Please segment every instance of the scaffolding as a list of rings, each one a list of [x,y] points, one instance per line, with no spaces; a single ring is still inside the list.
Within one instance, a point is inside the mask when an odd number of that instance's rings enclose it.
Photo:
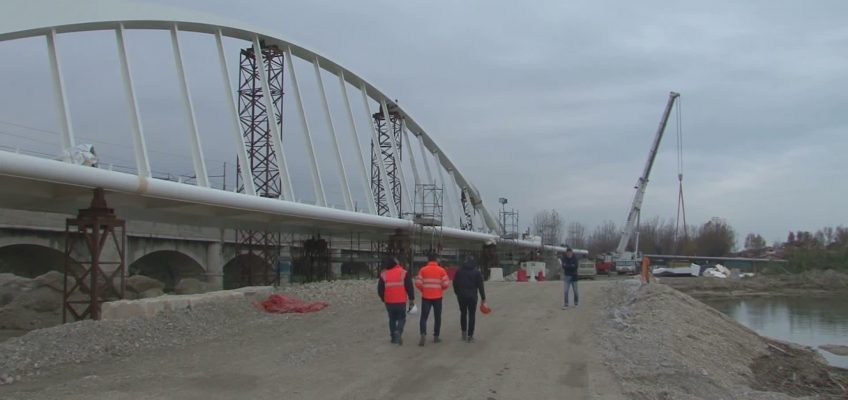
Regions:
[[[239,116],[256,194],[261,197],[280,198],[282,182],[274,145],[270,123],[278,124],[282,132],[283,113],[284,55],[279,48],[272,46],[267,47],[263,45],[261,58],[257,58],[253,47],[241,49],[238,97]],[[279,274],[275,272],[282,244],[280,232],[275,232],[248,230],[236,230],[236,255],[248,254],[255,255],[262,259],[264,263],[259,272],[248,262],[248,257],[239,257],[240,282],[241,286],[279,284]],[[260,74],[266,78],[270,92],[272,111],[267,110],[264,102]],[[245,183],[239,180],[242,166],[237,161],[236,187],[239,192],[245,192]]]
[[[443,188],[433,184],[417,184],[415,191],[414,218],[414,222],[419,225],[426,226],[441,226],[443,221]]]
[[[384,216],[390,213],[388,194],[381,178],[379,163],[382,162],[385,166],[388,184],[391,190],[391,196],[398,213],[397,217],[402,218],[403,214],[402,210],[401,181],[398,171],[401,167],[402,157],[402,143],[403,119],[399,112],[393,107],[389,107],[389,121],[387,121],[381,105],[379,112],[372,114],[374,123],[378,136],[378,143],[371,142],[371,187],[376,205],[378,215]],[[398,153],[395,154],[395,147]]]
[[[518,230],[519,215],[518,211],[512,209],[508,211],[504,209],[499,212],[499,221],[501,225],[502,237],[506,239],[515,239],[519,238],[520,234]]]
[[[428,253],[441,253],[442,247],[442,234],[444,203],[444,189],[434,184],[417,184],[415,190],[414,213],[413,220],[419,229],[419,241],[418,245],[419,251],[425,255]],[[429,227],[429,232],[424,231]]]

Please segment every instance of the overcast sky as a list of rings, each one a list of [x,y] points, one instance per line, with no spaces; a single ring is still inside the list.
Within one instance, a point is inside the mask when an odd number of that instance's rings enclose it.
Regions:
[[[685,195],[689,222],[702,223],[715,215],[726,219],[742,238],[749,232],[761,233],[768,241],[785,240],[788,229],[814,230],[827,225],[848,225],[846,167],[848,112],[848,3],[841,1],[712,1],[708,2],[626,1],[354,1],[263,1],[196,0],[180,2],[182,6],[243,21],[278,33],[284,38],[321,53],[363,77],[402,104],[452,158],[467,177],[480,189],[490,210],[498,208],[497,197],[506,197],[527,224],[537,210],[556,208],[568,222],[577,221],[592,227],[607,219],[622,225],[670,90],[681,92]],[[676,127],[673,117],[662,143],[643,208],[643,218],[674,218],[677,198]]]

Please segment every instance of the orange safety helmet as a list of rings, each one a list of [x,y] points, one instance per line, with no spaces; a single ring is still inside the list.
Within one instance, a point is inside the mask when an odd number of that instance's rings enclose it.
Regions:
[[[480,304],[480,311],[484,314],[489,314],[493,311],[492,310],[485,302]]]

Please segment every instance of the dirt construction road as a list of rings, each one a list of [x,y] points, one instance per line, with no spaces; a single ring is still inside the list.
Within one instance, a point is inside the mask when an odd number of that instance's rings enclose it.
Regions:
[[[622,399],[619,387],[607,372],[596,349],[591,326],[594,319],[603,317],[600,298],[610,282],[581,282],[582,303],[579,308],[560,310],[562,282],[489,284],[487,289],[494,312],[486,316],[478,315],[477,342],[470,344],[461,342],[456,301],[452,293],[446,295],[442,329],[443,343],[417,347],[418,316],[409,316],[402,348],[388,342],[386,311],[374,294],[356,305],[333,306],[318,313],[297,316],[245,330],[239,335],[107,361],[53,368],[45,375],[0,388],[0,398],[9,399],[428,399]]]

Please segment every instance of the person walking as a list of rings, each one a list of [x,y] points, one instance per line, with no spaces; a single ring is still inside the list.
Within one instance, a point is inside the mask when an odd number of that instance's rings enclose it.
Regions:
[[[476,310],[479,292],[481,301],[485,304],[486,298],[482,274],[477,268],[473,258],[469,256],[467,260],[456,273],[453,282],[453,289],[456,295],[460,311],[460,323],[462,334],[462,340],[471,343],[474,341]]]
[[[443,291],[450,286],[450,281],[444,268],[439,265],[435,254],[428,255],[428,263],[420,269],[415,280],[415,285],[421,292],[422,301],[421,305],[420,326],[420,336],[419,346],[424,346],[426,339],[426,330],[429,313],[432,307],[434,315],[433,343],[441,343],[440,334]]]
[[[381,272],[378,284],[378,294],[380,298],[384,303],[388,314],[389,324],[389,333],[393,344],[403,345],[402,335],[406,320],[406,307],[408,302],[410,309],[414,304],[414,293],[413,284],[411,276],[400,264],[396,258],[392,257],[387,257],[382,262],[383,271]]]
[[[579,299],[577,282],[578,278],[578,260],[573,251],[570,247],[567,247],[564,257],[562,259],[562,263],[564,287],[564,304],[562,308],[564,310],[569,307],[569,292],[571,287],[573,289],[574,297],[574,305],[576,308],[579,304]]]

